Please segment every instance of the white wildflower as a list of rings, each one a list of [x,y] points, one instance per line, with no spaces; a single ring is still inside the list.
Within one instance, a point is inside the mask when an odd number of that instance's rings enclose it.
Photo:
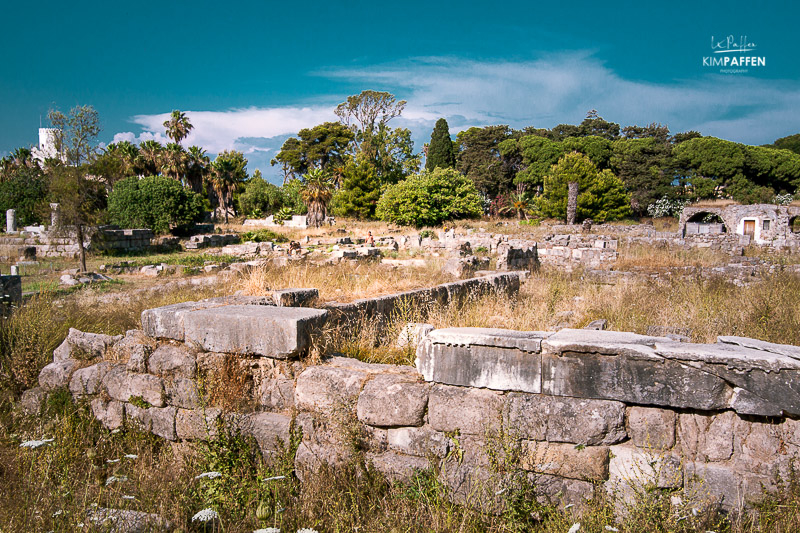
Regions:
[[[580,523],[576,523],[572,525],[572,526],[568,531],[567,533],[577,533],[580,529],[581,525]]]
[[[120,462],[120,459],[108,459],[110,460],[106,460],[106,463],[110,464],[114,464]]]
[[[275,476],[263,479],[262,478],[262,482],[285,479],[287,477],[283,475],[278,475],[280,476]]]
[[[618,533],[620,531],[618,528],[608,525],[607,525],[603,528],[606,530],[614,533]]]
[[[84,527],[84,523],[82,522],[80,523],[78,523],[77,526],[78,528],[82,528]]]
[[[113,476],[113,475],[108,478],[107,479],[105,485],[108,486],[113,483],[116,482],[124,482],[128,480],[127,476]]]
[[[203,522],[208,522],[213,520],[218,519],[219,516],[217,512],[210,508],[206,508],[196,513],[192,518],[192,522],[198,521]]]
[[[205,472],[199,475],[194,478],[195,480],[204,478],[213,479],[223,476],[220,472],[214,471],[208,471],[210,472]]]
[[[133,460],[138,458],[138,455],[134,454],[126,454],[124,457],[128,459],[129,459]]]
[[[20,446],[22,448],[27,448],[34,449],[42,446],[54,441],[52,437],[51,439],[33,440],[23,442]]]
[[[256,530],[253,531],[253,533],[280,533],[280,529],[278,528],[271,527],[267,528],[263,528]]]
[[[135,496],[129,495],[122,495],[121,498],[125,500],[135,500]]]
[[[62,513],[63,515],[63,510],[58,509],[52,516],[54,518],[60,516]]]
[[[303,528],[299,530],[298,529],[297,533],[318,533],[317,531],[311,528]]]
[[[115,429],[111,431],[111,434],[118,434],[122,431],[119,429]]]

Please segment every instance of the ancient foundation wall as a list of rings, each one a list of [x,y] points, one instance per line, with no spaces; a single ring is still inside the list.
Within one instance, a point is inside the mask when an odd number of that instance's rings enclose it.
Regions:
[[[116,337],[72,331],[39,376],[40,386],[23,394],[22,407],[34,414],[50,391],[62,386],[89,402],[94,415],[109,429],[132,423],[170,440],[206,439],[224,426],[252,435],[267,456],[289,441],[292,429],[303,431],[294,462],[300,478],[323,463],[338,465],[356,458],[366,459],[392,479],[406,478],[415,470],[434,466],[454,498],[491,511],[502,504],[502,494],[522,477],[533,483],[541,500],[563,505],[580,505],[603,490],[626,492],[638,484],[683,491],[684,499],[698,504],[715,503],[729,510],[753,503],[791,476],[800,448],[800,348],[737,337],[722,337],[713,345],[681,343],[668,338],[620,332],[564,329],[554,333],[471,328],[420,329],[406,349],[416,354],[416,367],[363,363],[346,357],[332,357],[316,365],[298,359],[331,310],[276,306],[266,299],[234,297],[182,304],[144,312],[143,330]]]

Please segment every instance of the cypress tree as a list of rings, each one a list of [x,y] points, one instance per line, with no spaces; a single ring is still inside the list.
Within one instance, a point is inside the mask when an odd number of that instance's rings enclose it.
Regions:
[[[436,123],[432,133],[431,140],[428,149],[426,161],[426,170],[432,171],[436,168],[455,168],[456,159],[455,146],[450,136],[448,123],[444,118],[440,118]]]

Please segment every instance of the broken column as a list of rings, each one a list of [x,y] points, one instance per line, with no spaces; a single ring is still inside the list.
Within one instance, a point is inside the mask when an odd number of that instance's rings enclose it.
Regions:
[[[60,203],[50,203],[51,213],[51,226],[55,227],[59,225],[60,221]]]
[[[8,209],[6,212],[6,233],[13,233],[17,231],[16,210],[12,209]]]

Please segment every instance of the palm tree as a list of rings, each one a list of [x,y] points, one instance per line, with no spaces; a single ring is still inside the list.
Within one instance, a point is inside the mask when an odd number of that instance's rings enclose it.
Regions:
[[[330,178],[323,173],[320,169],[313,169],[306,174],[304,178],[304,182],[300,190],[300,195],[308,209],[308,214],[307,218],[308,224],[319,228],[323,223],[327,215],[327,207],[333,195],[333,190],[334,186]]]
[[[166,129],[166,135],[178,144],[185,138],[188,136],[189,132],[193,129],[193,125],[189,121],[185,114],[178,110],[173,110],[169,119],[164,122],[163,125]]]
[[[205,150],[196,146],[191,146],[187,152],[186,171],[186,180],[193,191],[197,193],[202,193],[204,183],[208,177],[210,172],[211,166],[210,158],[206,154]]]
[[[183,148],[178,143],[168,143],[162,153],[161,162],[161,170],[163,175],[171,177],[177,181],[182,181],[186,174],[187,155]]]
[[[144,175],[157,175],[161,168],[161,154],[164,148],[157,141],[149,140],[141,143],[139,147],[140,159],[140,164]]]
[[[210,179],[210,183],[217,196],[219,203],[225,214],[225,221],[228,222],[229,210],[236,187],[247,179],[246,167],[247,161],[241,152],[227,150],[220,153],[212,164],[212,174]]]
[[[130,176],[136,173],[137,165],[140,155],[139,150],[135,145],[128,141],[120,141],[120,142],[109,144],[105,149],[105,153],[113,157],[119,162],[122,175],[126,176]]]

